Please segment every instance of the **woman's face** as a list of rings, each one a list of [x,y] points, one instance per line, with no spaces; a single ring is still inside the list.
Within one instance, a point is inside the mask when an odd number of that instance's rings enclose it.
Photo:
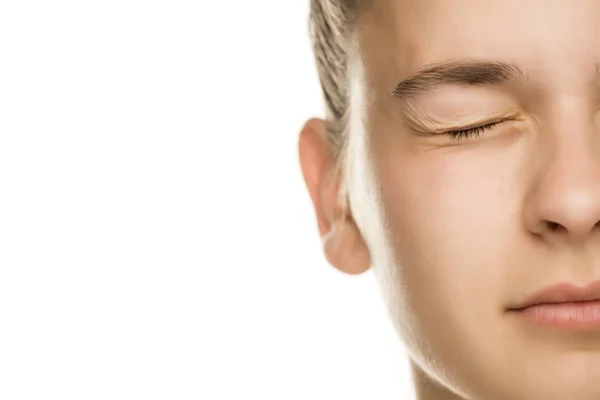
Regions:
[[[600,278],[600,0],[375,0],[360,22],[359,40],[364,99],[353,99],[354,112],[364,111],[364,121],[354,117],[351,127],[349,163],[372,156],[372,178],[350,169],[350,201],[356,204],[367,196],[375,207],[354,207],[353,212],[367,242],[374,243],[377,233],[370,221],[384,214],[389,247],[372,247],[374,266],[384,271],[392,315],[414,360],[427,373],[468,399],[600,399],[600,329],[576,329],[531,323],[520,313],[507,311],[544,287],[565,281],[582,286]],[[451,137],[447,132],[493,124],[468,136]],[[394,95],[389,94],[402,81],[435,64],[439,69],[399,85]],[[376,185],[376,191],[364,190],[364,185]],[[369,145],[361,147],[359,142],[367,137]]]

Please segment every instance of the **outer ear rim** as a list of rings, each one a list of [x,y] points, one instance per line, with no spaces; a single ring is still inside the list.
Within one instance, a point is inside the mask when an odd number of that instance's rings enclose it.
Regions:
[[[331,194],[337,190],[337,184],[332,184],[332,180],[336,179],[334,172],[334,155],[329,142],[327,134],[326,121],[319,118],[311,118],[304,125],[301,130],[298,145],[298,154],[301,166],[302,173],[305,184],[309,192],[312,204],[317,217],[317,224],[321,236],[325,236],[330,229],[331,222],[334,218],[336,205],[331,203]]]

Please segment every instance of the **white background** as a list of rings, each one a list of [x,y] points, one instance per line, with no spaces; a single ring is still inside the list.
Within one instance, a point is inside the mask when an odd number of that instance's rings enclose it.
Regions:
[[[323,116],[323,106],[307,30],[308,0],[300,1],[164,1],[17,1],[0,2],[0,399],[408,399],[412,392],[404,350],[387,316],[372,273],[350,278],[325,263],[311,204],[298,166],[297,139],[304,120],[312,116]]]

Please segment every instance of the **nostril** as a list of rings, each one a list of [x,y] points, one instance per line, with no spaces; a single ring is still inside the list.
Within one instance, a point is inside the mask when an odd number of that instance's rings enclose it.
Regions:
[[[561,231],[566,230],[562,225],[554,222],[548,221],[547,223],[549,230],[553,232],[557,232]]]

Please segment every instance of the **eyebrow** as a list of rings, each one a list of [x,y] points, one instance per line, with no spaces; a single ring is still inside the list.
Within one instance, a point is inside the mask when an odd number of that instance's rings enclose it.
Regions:
[[[488,85],[512,82],[526,81],[526,76],[520,68],[511,63],[501,62],[497,61],[495,62],[448,62],[424,67],[412,75],[398,83],[390,94],[395,97],[404,98],[409,98],[421,93],[429,91],[443,84],[480,85]]]

